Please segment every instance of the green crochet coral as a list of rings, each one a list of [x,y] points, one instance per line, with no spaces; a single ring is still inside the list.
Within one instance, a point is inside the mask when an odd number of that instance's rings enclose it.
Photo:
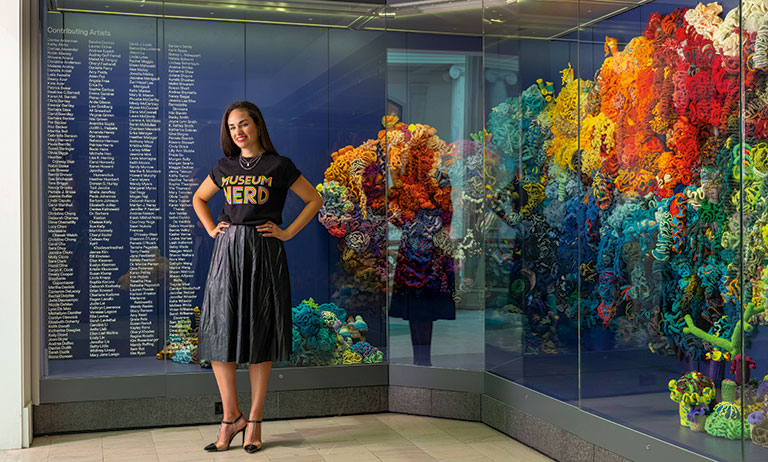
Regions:
[[[721,437],[729,439],[741,439],[742,435],[742,424],[746,434],[745,438],[750,438],[750,425],[745,421],[742,422],[742,419],[733,419],[713,413],[706,419],[705,428],[706,432],[712,436]]]
[[[726,402],[735,402],[737,397],[737,385],[734,381],[729,379],[724,379],[721,384],[721,399]]]
[[[746,332],[751,332],[754,328],[749,322],[753,316],[757,315],[765,310],[765,306],[756,306],[751,302],[746,305],[743,318],[736,323],[730,341],[705,332],[694,324],[692,317],[689,314],[684,317],[687,327],[683,328],[684,334],[691,334],[716,346],[725,351],[730,351],[732,358],[741,353],[741,345],[742,329]]]

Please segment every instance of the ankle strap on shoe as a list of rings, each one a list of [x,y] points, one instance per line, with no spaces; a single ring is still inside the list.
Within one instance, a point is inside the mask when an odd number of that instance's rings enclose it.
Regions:
[[[247,422],[252,423],[262,423],[262,420],[247,420]]]
[[[231,421],[222,421],[223,424],[233,424],[237,422],[241,418],[243,418],[242,412],[235,420]]]

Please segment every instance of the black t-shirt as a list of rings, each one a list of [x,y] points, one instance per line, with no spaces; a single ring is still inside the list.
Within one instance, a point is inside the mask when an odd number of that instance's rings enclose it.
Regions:
[[[256,166],[250,170],[246,170],[241,167],[239,157],[223,157],[212,169],[209,176],[218,187],[223,190],[225,197],[225,204],[217,220],[237,225],[260,225],[270,220],[278,225],[282,223],[282,212],[288,189],[302,175],[290,159],[275,153],[265,152]]]

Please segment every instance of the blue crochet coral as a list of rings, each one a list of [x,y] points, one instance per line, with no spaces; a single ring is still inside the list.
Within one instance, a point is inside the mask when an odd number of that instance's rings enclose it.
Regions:
[[[352,324],[342,324],[339,320],[347,317],[347,311],[333,303],[326,303],[319,305],[311,298],[302,302],[291,310],[293,322],[292,333],[293,352],[290,360],[295,364],[303,366],[339,364],[350,364],[349,354],[353,352],[359,355],[363,362],[370,363],[381,362],[383,358],[383,353],[366,342],[355,343],[351,337],[346,341],[340,334],[344,327],[368,329],[361,317],[357,315]]]

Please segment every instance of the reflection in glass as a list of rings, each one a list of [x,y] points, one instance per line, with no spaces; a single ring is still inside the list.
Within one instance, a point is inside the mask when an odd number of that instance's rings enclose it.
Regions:
[[[523,82],[512,81],[514,90],[509,92],[496,80],[487,95],[488,103],[487,127],[490,134],[486,164],[487,171],[488,206],[497,218],[486,236],[486,273],[488,290],[487,349],[489,370],[541,391],[569,400],[577,399],[576,368],[578,309],[578,255],[577,238],[579,230],[580,180],[572,166],[576,162],[577,96],[579,85],[568,69],[563,78],[554,82],[545,78],[549,63],[543,57],[549,56],[569,60],[569,42],[506,40],[486,40],[486,76],[498,73],[489,64],[499,68],[514,66],[520,69]]]
[[[483,219],[483,154],[478,82],[481,75],[480,41],[472,37],[442,36],[390,33],[387,63],[387,100],[392,111],[387,124],[388,195],[390,296],[389,301],[391,362],[398,363],[479,370],[483,364],[482,317],[483,260],[481,256]]]

